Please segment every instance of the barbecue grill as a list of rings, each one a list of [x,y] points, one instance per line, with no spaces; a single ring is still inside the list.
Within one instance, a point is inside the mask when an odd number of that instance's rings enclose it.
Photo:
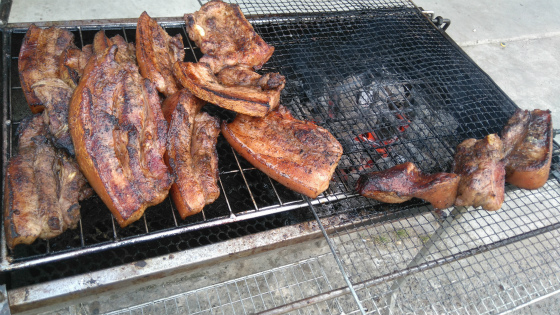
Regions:
[[[397,205],[380,203],[357,195],[353,187],[360,173],[385,169],[410,160],[426,173],[449,171],[455,148],[463,139],[498,133],[518,107],[436,24],[450,25],[441,18],[433,20],[409,1],[312,1],[240,2],[241,9],[264,40],[277,48],[262,72],[281,72],[287,79],[281,102],[298,118],[313,121],[329,130],[343,146],[344,153],[328,190],[313,200],[293,192],[267,177],[234,152],[221,135],[218,141],[220,198],[201,213],[182,221],[169,199],[147,210],[143,218],[122,230],[97,196],[83,202],[79,227],[53,239],[7,250],[3,232],[1,269],[4,273],[12,310],[24,310],[80,295],[76,291],[84,289],[86,294],[141,278],[165,275],[204,263],[227,260],[233,254],[240,256],[317,238],[324,239],[331,251],[250,275],[119,310],[113,314],[252,313],[406,314],[410,313],[495,314],[512,310],[560,291],[558,237],[560,203],[558,146],[555,142],[550,181],[534,192],[506,186],[506,200],[501,210],[493,213],[471,208],[452,208],[436,213],[430,205],[416,199]],[[4,166],[18,142],[14,133],[23,117],[29,114],[17,73],[18,53],[29,24],[8,24],[3,28],[2,161]],[[37,26],[55,25],[73,31],[78,47],[91,43],[96,32],[103,29],[109,37],[117,34],[134,43],[136,20],[44,22]],[[183,20],[170,18],[157,20],[170,35],[182,34],[188,61],[197,61],[203,54],[188,38]],[[203,110],[224,120],[233,120],[233,113],[209,104]]]

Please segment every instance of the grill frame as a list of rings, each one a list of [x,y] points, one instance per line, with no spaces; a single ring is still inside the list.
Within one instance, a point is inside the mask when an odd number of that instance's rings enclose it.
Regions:
[[[429,213],[430,209],[424,206],[426,204],[416,202],[408,203],[403,206],[385,207],[377,203],[357,198],[351,194],[345,194],[337,195],[333,194],[324,196],[322,200],[313,200],[310,206],[304,201],[294,207],[313,213],[317,218],[316,223],[322,226],[326,238],[332,241],[344,235],[344,231],[348,228],[353,230],[365,227],[366,230],[373,226],[381,224],[393,224],[407,218],[414,218],[419,215]],[[431,269],[443,264],[448,264],[458,260],[505,246],[536,235],[540,235],[557,229],[559,224],[552,224],[542,229],[536,229],[520,236],[511,237],[501,241],[494,242],[489,246],[485,246],[453,256],[445,257],[441,260],[431,261],[413,267],[400,269],[398,274],[390,274],[377,278],[369,276],[371,281],[365,286],[388,281],[396,278]],[[362,209],[384,209],[378,214],[373,216],[349,215],[351,211],[333,212],[325,207],[324,203],[333,204],[343,203],[348,202],[349,207],[352,211]],[[95,21],[79,22],[85,28],[103,25],[109,28],[114,27],[128,27],[136,24],[125,20],[111,24],[116,21],[106,21],[102,23]],[[275,17],[271,16],[249,20],[256,25],[270,23],[268,22],[280,23],[293,21],[294,17],[284,15]],[[444,32],[440,32],[464,58],[474,64],[470,59]],[[357,287],[357,290],[363,290],[363,281],[351,281],[347,287]],[[38,264],[46,263],[52,260],[63,259],[70,256],[50,256]],[[34,263],[8,266],[7,271],[28,267]],[[120,246],[127,243],[121,243],[113,245],[109,244],[101,249],[95,248],[92,250],[104,250]],[[314,19],[317,15],[297,15],[296,19]],[[558,146],[555,142],[555,171],[558,166]],[[162,19],[161,25],[174,25],[177,21]],[[66,22],[61,25],[71,28],[76,26],[75,22]],[[492,87],[513,104],[509,98],[497,87]],[[344,274],[352,274],[348,271],[349,266],[340,266]],[[482,74],[489,81],[494,82],[475,65]],[[271,213],[290,209],[271,209]],[[353,202],[360,199],[358,208]],[[305,116],[303,112],[296,112],[296,115]],[[190,229],[175,232],[181,234]],[[135,243],[134,239],[123,242]],[[335,242],[333,252],[336,252],[337,245]],[[23,25],[14,25],[14,27],[26,27]],[[216,224],[226,223],[226,219]],[[161,234],[162,238],[169,234]],[[443,168],[444,164],[436,167]],[[557,179],[554,172],[552,177]],[[355,13],[348,13],[349,17]],[[139,243],[145,239],[138,239]],[[342,176],[338,172],[336,176]],[[357,313],[361,310],[353,310]],[[191,229],[198,229],[196,226]],[[349,292],[344,290],[344,294]]]

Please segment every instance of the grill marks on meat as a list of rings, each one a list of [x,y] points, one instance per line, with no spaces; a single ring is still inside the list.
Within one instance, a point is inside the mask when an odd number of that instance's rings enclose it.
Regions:
[[[546,111],[537,109],[532,111],[518,109],[501,132],[504,140],[504,148],[507,162],[506,167],[506,182],[510,183],[518,187],[526,189],[536,189],[542,187],[546,182],[549,175],[552,157],[552,145],[553,133],[551,116],[550,111]]]
[[[342,146],[327,130],[310,122],[295,119],[286,108],[280,105],[277,110],[270,113],[263,118],[259,118],[238,114],[233,122],[229,124],[222,122],[222,133],[233,148],[254,166],[285,186],[295,191],[314,198],[327,189],[330,181],[343,152]]]
[[[213,73],[217,73],[226,66],[243,65],[258,70],[267,62],[274,52],[274,47],[267,44],[254,30],[241,11],[237,4],[228,4],[218,0],[214,0],[207,3],[194,13],[183,15],[189,36],[201,50],[204,55],[199,62],[208,63]]]
[[[481,206],[486,210],[499,210],[504,200],[505,173],[504,150],[502,140],[495,134],[491,134],[482,139],[468,139],[462,142],[457,148],[453,164],[453,172],[461,176],[455,205],[460,206],[470,206],[477,207]]]
[[[454,204],[460,179],[460,175],[449,173],[440,173],[425,175],[412,162],[406,162],[395,166],[387,170],[365,174],[361,175],[357,182],[356,189],[358,193],[365,197],[388,203],[401,203],[409,200],[414,197],[422,199],[429,202],[437,209],[446,209]]]
[[[130,59],[129,45],[114,44],[99,55],[97,49],[101,44],[94,44],[95,59],[89,62],[84,71],[84,75],[72,98],[69,117],[70,130],[75,147],[77,160],[86,178],[114,215],[120,226],[124,227],[140,218],[147,207],[161,202],[167,196],[172,179],[163,160],[165,149],[167,124],[161,111],[160,100],[153,83],[146,79],[142,79],[135,64]],[[126,50],[120,57],[118,53],[120,49]]]
[[[174,77],[173,72],[173,64],[178,61],[183,61],[185,55],[183,42],[180,33],[173,37],[169,36],[162,27],[159,26],[156,21],[149,17],[149,15],[144,11],[138,20],[136,34],[136,54],[138,63],[142,76],[149,79],[156,84],[157,89],[166,96],[170,96],[180,89],[180,85]]]
[[[18,70],[22,88],[24,94],[32,113],[38,113],[43,111],[43,103],[35,94],[32,88],[34,84],[45,79],[62,78],[60,71],[61,67],[61,54],[70,47],[75,47],[73,43],[74,39],[73,34],[68,31],[59,28],[53,27],[46,29],[41,29],[32,24],[25,35],[20,51],[18,62]]]
[[[45,108],[43,112],[44,120],[48,127],[50,133],[49,136],[52,140],[54,145],[58,148],[66,150],[69,154],[74,155],[74,149],[68,126],[68,106],[74,90],[60,79],[54,78],[49,78],[35,83],[32,87],[37,98],[40,99]]]
[[[197,63],[183,62],[185,63],[175,63],[174,68],[175,77],[196,96],[206,101],[235,112],[256,117],[262,117],[279,106],[280,94],[285,84],[285,78],[277,73],[270,73],[262,76],[246,68],[240,67],[226,68],[219,73],[217,77],[213,74],[209,66],[204,63]]]
[[[47,127],[44,123],[42,115],[36,115],[23,120],[18,132],[19,136],[18,154],[9,160],[6,170],[4,200],[4,222],[8,247],[13,248],[19,244],[30,244],[38,238],[46,239],[58,236],[68,228],[72,229],[76,227],[80,218],[80,207],[78,201],[86,198],[92,193],[85,178],[80,172],[76,161],[61,151],[54,148],[47,137]]]
[[[166,157],[166,161],[175,176],[175,183],[171,186],[170,194],[179,213],[182,218],[199,213],[205,205],[213,202],[219,197],[219,189],[217,184],[218,176],[218,159],[216,149],[217,138],[220,130],[218,119],[200,111],[205,102],[195,97],[187,90],[183,89],[169,97],[163,102],[163,109],[164,115],[169,124]]]

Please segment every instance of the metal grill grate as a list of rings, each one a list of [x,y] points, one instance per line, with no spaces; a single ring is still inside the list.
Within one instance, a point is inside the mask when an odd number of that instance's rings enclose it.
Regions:
[[[359,174],[367,171],[385,169],[405,161],[415,162],[424,172],[449,171],[456,145],[468,137],[480,138],[499,131],[516,109],[515,105],[458,47],[407,1],[281,1],[261,3],[244,1],[240,4],[260,35],[277,49],[263,70],[283,73],[288,81],[281,100],[298,118],[311,120],[331,131],[344,147],[344,153],[329,189],[316,200],[309,201],[272,181],[236,154],[221,137],[218,142],[221,198],[198,215],[181,222],[169,200],[147,212],[142,220],[125,229],[117,226],[100,200],[93,198],[84,203],[81,227],[53,240],[19,248],[12,252],[3,251],[3,270],[21,268],[156,239],[164,239],[188,232],[295,209],[315,216],[332,248],[333,253],[124,310],[125,314],[189,311],[196,314],[233,312],[245,314],[277,308],[296,313],[396,313],[467,313],[494,314],[513,309],[544,295],[560,290],[556,271],[558,267],[559,185],[553,178],[540,190],[530,191],[507,187],[506,201],[500,211],[493,213],[454,207],[437,216],[429,205],[416,200],[397,205],[382,204],[355,195],[354,186]],[[14,147],[13,131],[27,111],[17,76],[17,54],[26,28],[12,28],[4,32],[5,67],[4,86],[9,95],[5,103],[5,148]],[[67,25],[82,45],[89,43],[100,28],[110,36],[119,34],[134,42],[134,22],[87,26]],[[187,60],[195,61],[202,54],[187,38],[183,22],[161,23],[171,35],[182,34],[187,47]],[[205,110],[224,119],[232,119],[232,113],[208,105]],[[555,151],[552,178],[558,172],[558,155]],[[4,158],[12,153],[6,149]]]

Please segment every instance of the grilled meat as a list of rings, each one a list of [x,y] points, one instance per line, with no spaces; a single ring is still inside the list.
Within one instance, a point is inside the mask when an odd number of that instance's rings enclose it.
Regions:
[[[176,80],[173,75],[173,64],[178,61],[183,61],[185,55],[183,42],[180,33],[173,37],[169,36],[162,27],[145,12],[143,12],[137,22],[136,39],[136,54],[138,63],[142,76],[149,79],[156,84],[157,89],[166,96],[170,96],[179,90],[181,86]]]
[[[548,179],[551,163],[552,155],[553,133],[551,116],[550,111],[546,111],[537,109],[532,111],[518,109],[508,122],[502,131],[502,136],[504,143],[504,149],[507,161],[506,166],[506,182],[510,183],[518,187],[526,189],[536,189],[542,187]]]
[[[43,111],[43,105],[41,101],[35,94],[32,88],[34,84],[44,79],[57,78],[61,79],[60,66],[60,57],[68,47],[75,47],[73,43],[74,39],[73,34],[68,31],[59,28],[53,27],[46,29],[41,29],[32,24],[25,35],[20,51],[18,62],[18,70],[22,88],[24,94],[32,113],[38,113]]]
[[[208,63],[213,73],[217,73],[223,68],[228,66],[241,65],[247,66],[259,70],[266,61],[272,56],[274,48],[264,42],[260,36],[256,33],[251,25],[245,18],[238,5],[225,3],[219,0],[213,0],[202,6],[199,11],[184,16],[189,36],[196,44],[204,55],[199,61]]]
[[[65,49],[61,55],[60,58],[59,68],[60,78],[73,89],[75,89],[80,79],[83,74],[83,71],[87,63],[93,54],[93,47],[91,44],[84,46],[81,50],[74,46],[70,46]]]
[[[285,107],[279,106],[277,110],[271,112],[265,117],[259,118],[238,114],[233,122],[228,124],[222,121],[222,133],[233,148],[254,166],[290,189],[314,198],[327,189],[330,181],[343,152],[342,147],[329,131],[310,122],[295,119]]]
[[[453,205],[456,197],[460,176],[452,173],[440,173],[425,175],[412,162],[406,162],[383,171],[373,172],[361,175],[357,182],[356,189],[358,193],[365,197],[388,203],[401,203],[409,200],[414,197],[422,199],[429,202],[437,209],[444,209]]]
[[[124,64],[129,63],[137,64],[136,55],[136,49],[134,43],[127,43],[125,39],[121,35],[116,35],[111,38],[108,38],[103,30],[101,30],[94,35],[94,40],[92,46],[92,51],[93,55],[99,55],[104,54],[107,49],[114,45],[118,47],[115,57],[116,62]]]
[[[66,150],[70,155],[74,155],[74,149],[71,137],[68,128],[68,111],[69,103],[73,93],[74,89],[69,86],[61,79],[49,78],[35,83],[32,87],[36,96],[40,99],[44,107],[43,115],[45,123],[48,125],[49,135],[55,147]]]
[[[504,150],[500,137],[495,134],[491,134],[480,140],[472,139],[467,139],[458,145],[454,159],[453,166],[453,172],[461,176],[455,205],[460,206],[470,206],[477,207],[481,206],[486,210],[499,210],[504,200],[505,173]]]
[[[46,239],[58,236],[68,228],[72,229],[76,227],[80,218],[80,206],[78,202],[92,194],[84,176],[80,172],[76,161],[61,151],[54,148],[47,137],[47,127],[43,121],[43,115],[35,115],[23,121],[18,131],[19,137],[18,153],[9,160],[6,170],[4,200],[4,221],[7,244],[10,249],[19,244],[30,244],[38,238]]]
[[[184,89],[168,97],[163,104],[164,115],[169,124],[166,156],[166,160],[175,177],[175,183],[171,186],[170,194],[179,213],[182,218],[199,213],[205,205],[213,202],[219,195],[219,189],[217,185],[218,173],[218,161],[216,149],[216,144],[220,129],[218,120],[205,113],[199,111],[206,102],[194,97],[188,90]]]
[[[279,103],[281,90],[284,88],[285,80],[283,76],[275,73],[269,74],[262,76],[247,69],[240,67],[226,68],[219,73],[217,78],[213,73],[208,64],[202,63],[181,62],[174,65],[174,72],[177,79],[196,96],[206,101],[227,109],[235,111],[242,114],[259,117],[263,117],[269,112],[277,107]]]
[[[118,50],[123,49],[128,50],[129,46],[114,44],[100,54],[94,49],[96,56],[87,64],[82,78],[71,99],[69,115],[69,126],[76,153],[76,157],[81,169],[93,188],[112,212],[120,226],[124,227],[140,218],[147,207],[157,204],[164,200],[172,183],[172,178],[164,162],[163,155],[165,151],[167,124],[161,110],[161,103],[154,84],[140,76],[137,66],[125,55],[118,58]]]

